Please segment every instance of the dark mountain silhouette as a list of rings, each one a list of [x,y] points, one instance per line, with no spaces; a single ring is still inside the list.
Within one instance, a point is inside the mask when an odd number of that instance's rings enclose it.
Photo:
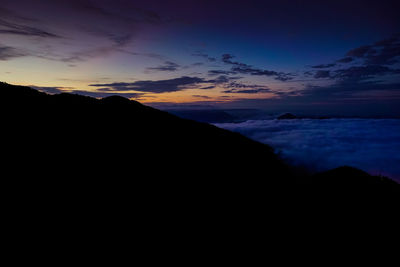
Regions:
[[[297,119],[298,117],[290,113],[287,113],[283,114],[277,117],[279,118],[276,118],[280,120],[287,119]]]
[[[201,248],[213,249],[224,258],[221,250],[242,254],[260,252],[265,241],[272,246],[271,254],[292,252],[299,253],[306,242],[313,241],[319,249],[321,242],[329,243],[335,239],[342,242],[345,236],[363,237],[367,230],[369,240],[373,228],[379,229],[379,237],[396,215],[399,196],[399,185],[389,179],[371,176],[359,170],[346,167],[313,176],[288,166],[274,154],[272,148],[234,133],[206,124],[183,119],[117,96],[99,99],[70,94],[48,95],[26,87],[0,84],[0,103],[2,115],[2,178],[3,216],[13,237],[8,245],[24,242],[32,251],[32,257],[37,256],[35,248],[41,249],[40,242],[48,243],[47,252],[60,260],[60,251],[79,250],[88,255],[96,250],[98,261],[104,259],[97,254],[116,255],[130,251],[132,242],[139,247],[134,251],[151,260],[155,257],[153,249],[157,245],[157,253],[162,259],[170,257],[179,243],[179,255],[184,254],[191,258],[204,257]],[[115,263],[120,257],[110,257],[109,262]]]
[[[342,168],[313,176],[286,165],[273,151],[271,147],[251,140],[241,135],[207,124],[183,119],[118,96],[108,97],[100,100],[79,95],[67,94],[49,95],[27,87],[17,86],[1,83],[0,87],[3,137],[3,173],[9,173],[4,180],[15,205],[26,211],[45,216],[50,211],[67,210],[75,216],[87,217],[91,214],[106,214],[108,219],[124,220],[124,216],[134,213],[157,218],[182,217],[200,222],[212,218],[225,218],[238,215],[238,220],[255,218],[266,212],[271,216],[293,216],[307,207],[332,205],[346,208],[351,203],[361,203],[358,207],[370,208],[372,202],[381,208],[400,196],[398,184],[386,178],[374,177],[353,168]],[[155,221],[150,221],[148,225],[154,225]]]

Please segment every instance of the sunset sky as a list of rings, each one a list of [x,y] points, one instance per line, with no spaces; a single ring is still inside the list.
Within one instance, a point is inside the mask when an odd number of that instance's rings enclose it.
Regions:
[[[336,113],[381,115],[400,114],[400,1],[358,1],[329,1],[291,0],[267,1],[249,0],[245,1],[207,0],[146,0],[0,0],[0,81],[36,87],[48,93],[71,92],[97,97],[117,94],[152,105],[208,105],[233,108],[253,108],[308,111],[323,110]]]

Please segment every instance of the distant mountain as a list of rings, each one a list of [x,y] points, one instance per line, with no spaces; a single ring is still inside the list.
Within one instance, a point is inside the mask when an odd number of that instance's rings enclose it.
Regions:
[[[50,199],[64,197],[72,202],[93,199],[118,204],[117,210],[125,208],[132,200],[161,205],[176,205],[191,209],[203,206],[215,212],[223,205],[226,211],[244,204],[250,211],[280,199],[279,204],[287,203],[299,205],[305,199],[316,195],[328,201],[336,199],[338,194],[349,199],[362,197],[366,200],[380,201],[399,196],[399,185],[387,178],[375,177],[351,168],[346,168],[311,176],[284,163],[269,146],[251,140],[241,135],[207,124],[183,119],[124,98],[116,96],[98,99],[72,94],[49,95],[29,88],[0,83],[3,134],[3,152],[6,156],[4,167],[11,170],[6,181],[18,184],[18,192],[33,198],[51,195]]]
[[[290,113],[287,113],[283,114],[277,117],[279,118],[276,118],[280,120],[287,119],[297,119],[298,117]]]

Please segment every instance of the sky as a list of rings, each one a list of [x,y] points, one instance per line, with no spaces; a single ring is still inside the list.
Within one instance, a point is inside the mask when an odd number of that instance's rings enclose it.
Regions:
[[[0,0],[0,81],[34,87],[49,93],[71,92],[96,97],[104,97],[117,94],[157,107],[201,105],[223,108],[253,108],[274,111],[288,111],[320,115],[377,116],[390,117],[400,115],[400,2],[384,0],[374,1],[362,0],[347,1],[281,0],[277,1],[261,0],[232,1],[220,0],[162,0]]]

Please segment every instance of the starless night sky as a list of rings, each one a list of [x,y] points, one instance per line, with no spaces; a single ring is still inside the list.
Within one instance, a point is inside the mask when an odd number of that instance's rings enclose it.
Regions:
[[[72,92],[98,97],[117,94],[152,105],[199,105],[235,108],[259,108],[272,111],[283,110],[314,113],[326,113],[347,115],[400,116],[400,2],[383,0],[375,1],[361,0],[345,1],[249,0],[243,1],[209,0],[146,0],[0,0],[0,80],[10,83],[33,86],[49,93]]]

